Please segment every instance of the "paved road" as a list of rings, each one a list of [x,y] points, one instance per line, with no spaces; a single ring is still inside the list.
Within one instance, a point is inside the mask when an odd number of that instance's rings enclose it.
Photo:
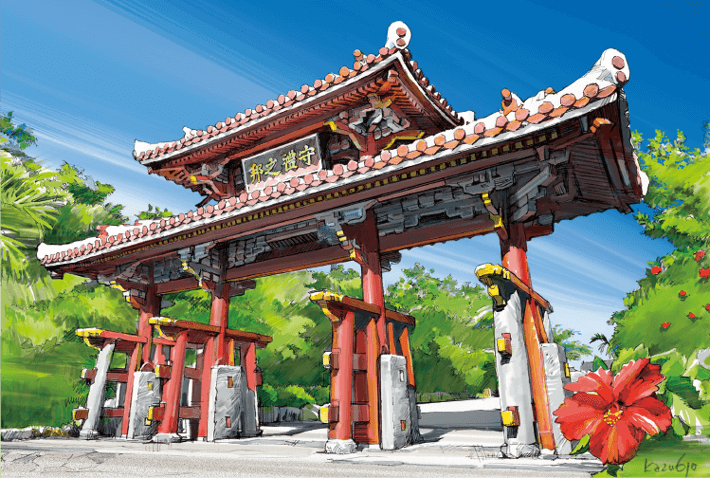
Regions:
[[[602,468],[596,460],[554,460],[532,459],[506,460],[495,457],[501,441],[500,432],[480,430],[422,429],[426,443],[393,452],[367,448],[351,455],[326,455],[323,451],[327,430],[321,424],[291,424],[277,427],[264,427],[264,436],[255,439],[227,440],[216,443],[191,442],[167,445],[118,440],[40,439],[15,442],[3,442],[0,450],[2,458],[1,469],[2,477],[99,477],[104,478],[182,476],[205,477],[231,476],[290,477],[404,477],[425,476],[430,477],[493,476],[497,478],[537,476],[554,477],[588,477]]]

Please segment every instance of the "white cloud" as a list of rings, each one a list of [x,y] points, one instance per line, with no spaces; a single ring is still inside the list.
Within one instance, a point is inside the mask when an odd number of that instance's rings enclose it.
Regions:
[[[20,123],[28,123],[34,131],[35,136],[40,140],[45,140],[101,161],[133,171],[145,174],[147,169],[135,161],[131,155],[132,147],[132,141],[120,135],[117,131],[107,129],[76,115],[71,115],[45,105],[41,105],[29,99],[7,92],[3,92],[3,103],[6,108],[14,112],[13,117]]]

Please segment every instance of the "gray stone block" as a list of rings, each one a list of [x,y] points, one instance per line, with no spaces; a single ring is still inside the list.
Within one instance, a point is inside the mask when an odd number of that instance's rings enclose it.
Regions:
[[[509,407],[517,407],[520,422],[519,426],[505,427],[504,432],[505,444],[500,448],[504,456],[515,458],[523,456],[537,456],[539,452],[533,417],[532,394],[529,372],[529,364],[525,345],[522,321],[526,296],[522,296],[518,290],[510,286],[509,295],[505,306],[500,310],[494,310],[495,340],[501,339],[504,332],[510,334],[512,355],[504,355],[496,351],[496,367],[499,383],[501,410],[505,411]]]
[[[553,420],[553,430],[557,453],[561,455],[565,455],[570,453],[573,447],[572,443],[567,440],[561,432],[559,424],[555,420],[555,415],[552,413],[559,408],[567,397],[571,396],[571,392],[566,391],[563,387],[570,382],[570,378],[566,376],[564,364],[567,362],[566,353],[564,347],[558,344],[552,343],[540,344],[543,360],[543,364],[545,371],[549,405],[551,416]]]
[[[401,448],[412,442],[412,415],[410,411],[410,397],[408,385],[406,359],[402,356],[383,354],[380,358],[380,390],[382,426],[381,431],[381,448],[385,450],[392,450]]]
[[[245,407],[247,390],[245,377],[242,368],[238,366],[219,365],[212,368],[209,400],[207,441],[213,441],[218,439],[235,438],[241,435],[245,416],[248,412]]]
[[[156,378],[154,372],[150,371],[140,372],[134,372],[134,381],[131,402],[131,406],[129,418],[128,439],[147,439],[153,437],[157,428],[157,422],[153,421],[150,425],[146,425],[146,421],[149,408],[159,406],[161,401],[161,383],[160,379]]]
[[[96,375],[90,387],[87,399],[86,406],[88,410],[88,415],[81,427],[80,438],[92,439],[97,437],[99,433],[99,427],[102,409],[105,400],[106,390],[106,379],[115,346],[113,342],[105,345],[101,350],[98,355],[96,363]]]

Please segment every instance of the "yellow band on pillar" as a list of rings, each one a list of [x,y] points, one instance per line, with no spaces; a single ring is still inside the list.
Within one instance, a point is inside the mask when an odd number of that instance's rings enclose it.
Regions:
[[[320,408],[319,413],[319,417],[321,422],[324,423],[329,423],[329,405],[325,405]]]

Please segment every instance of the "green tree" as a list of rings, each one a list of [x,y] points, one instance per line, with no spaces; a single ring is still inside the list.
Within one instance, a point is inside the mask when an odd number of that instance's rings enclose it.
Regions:
[[[575,335],[579,335],[579,332],[568,328],[561,328],[560,324],[557,324],[552,327],[554,342],[563,346],[565,350],[568,360],[578,360],[583,356],[590,355],[592,351],[590,347],[577,340],[571,340]]]
[[[36,139],[31,129],[27,128],[25,124],[18,126],[15,125],[12,117],[14,112],[9,112],[5,114],[0,113],[0,146],[1,150],[11,152],[20,157],[24,156],[24,149],[31,145],[36,145]]]
[[[613,368],[616,372],[628,361],[644,357],[661,366],[661,373],[667,378],[660,386],[659,395],[675,412],[673,428],[677,434],[706,432],[710,422],[710,363],[707,359],[710,346],[710,131],[705,122],[705,150],[689,151],[685,144],[685,138],[681,132],[672,143],[660,131],[641,151],[642,137],[635,133],[633,138],[640,164],[649,177],[650,183],[644,201],[651,209],[650,213],[638,213],[635,217],[650,237],[667,239],[676,247],[672,253],[649,263],[645,276],[639,282],[639,288],[627,295],[624,302],[626,309],[614,314],[610,321],[614,326],[614,333],[607,346],[615,357]]]
[[[410,338],[418,392],[422,394],[445,392],[467,397],[482,394],[485,389],[496,390],[495,359],[492,348],[494,340],[493,319],[491,300],[480,286],[460,285],[450,276],[442,279],[433,276],[434,269],[427,270],[418,263],[412,268],[403,270],[403,277],[387,288],[385,299],[387,306],[416,317],[417,322],[415,331]]]
[[[650,178],[649,189],[644,200],[651,208],[651,214],[638,213],[635,217],[650,237],[668,239],[676,248],[671,254],[650,263],[645,277],[640,280],[638,289],[628,294],[624,302],[626,309],[613,315],[611,322],[616,327],[610,342],[611,349],[633,348],[642,343],[652,356],[675,348],[686,357],[699,348],[710,347],[710,277],[710,167],[710,150],[689,152],[684,144],[685,138],[681,132],[673,143],[658,131],[656,137],[648,143],[645,152],[638,149],[643,141],[639,134],[633,134],[640,163]]]
[[[158,207],[153,208],[153,206],[149,204],[147,210],[139,212],[136,217],[140,220],[151,220],[174,216],[173,213],[166,208],[162,210]]]
[[[56,223],[57,215],[65,195],[61,189],[61,184],[55,180],[56,174],[43,169],[31,160],[22,160],[5,151],[0,151],[0,157],[2,170],[1,199],[2,231],[1,238],[3,266],[3,274],[14,273],[19,274],[23,271],[26,260],[43,238],[45,233]]]

